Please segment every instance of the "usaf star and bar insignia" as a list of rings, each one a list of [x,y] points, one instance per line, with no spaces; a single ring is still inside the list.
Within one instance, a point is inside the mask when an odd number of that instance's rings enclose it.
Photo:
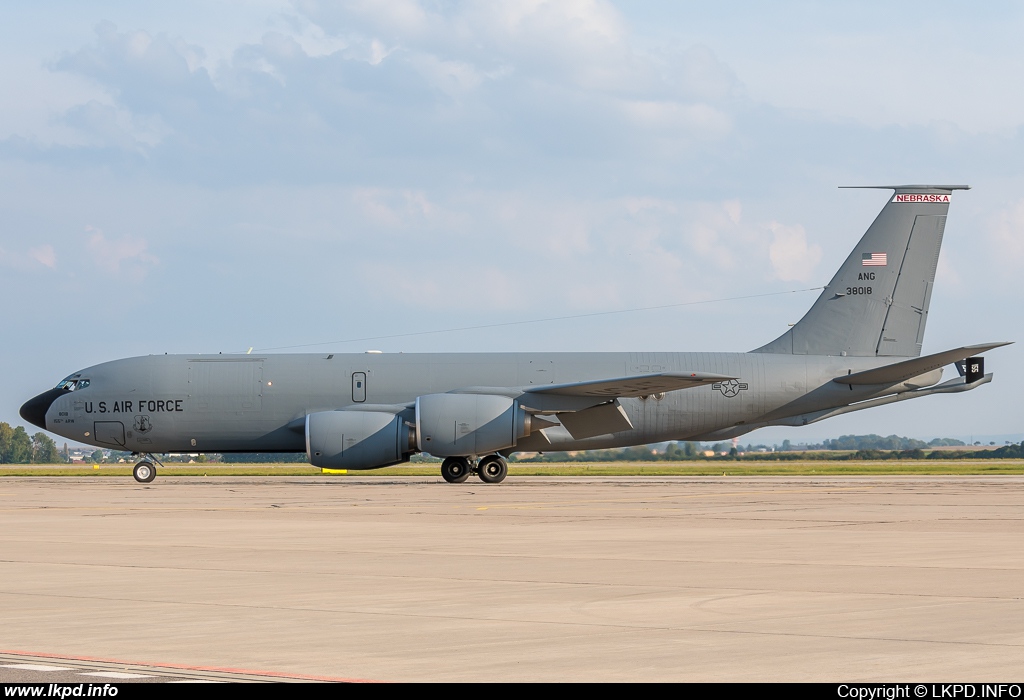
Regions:
[[[740,382],[735,379],[731,379],[723,382],[717,382],[712,385],[712,389],[719,391],[726,397],[736,397],[740,392],[748,389],[748,383]]]

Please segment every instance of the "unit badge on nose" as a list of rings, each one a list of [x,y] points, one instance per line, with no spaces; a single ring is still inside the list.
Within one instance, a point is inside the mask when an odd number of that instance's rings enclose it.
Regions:
[[[748,389],[748,384],[740,382],[734,379],[731,379],[724,382],[717,382],[712,385],[713,390],[718,390],[726,397],[735,397],[742,391]]]

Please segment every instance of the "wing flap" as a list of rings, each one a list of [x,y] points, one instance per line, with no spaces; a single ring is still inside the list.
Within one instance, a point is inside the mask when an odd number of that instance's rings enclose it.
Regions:
[[[560,413],[558,417],[562,424],[574,439],[581,439],[630,430],[634,427],[619,402],[615,401],[577,412]]]
[[[564,384],[535,386],[526,389],[525,393],[532,394],[585,397],[628,398],[650,395],[734,379],[735,377],[717,374],[697,372],[665,372],[618,378],[587,381]]]
[[[967,346],[930,355],[915,358],[873,369],[834,378],[834,382],[853,385],[872,385],[895,384],[934,370],[949,364],[1011,343],[1007,342],[991,343]]]

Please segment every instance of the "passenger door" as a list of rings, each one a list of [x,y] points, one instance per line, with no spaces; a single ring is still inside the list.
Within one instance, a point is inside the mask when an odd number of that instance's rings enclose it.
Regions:
[[[352,375],[352,401],[358,403],[366,401],[366,372],[354,372]]]

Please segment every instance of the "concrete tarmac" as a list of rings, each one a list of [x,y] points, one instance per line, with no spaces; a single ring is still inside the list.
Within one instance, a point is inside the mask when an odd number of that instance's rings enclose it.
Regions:
[[[51,659],[54,666],[78,667],[59,658],[95,659],[126,668],[159,668],[218,669],[236,669],[242,675],[426,681],[513,680],[542,681],[1019,681],[1024,658],[1024,477],[638,477],[570,478],[512,477],[501,485],[447,484],[437,478],[350,476],[327,478],[159,478],[148,486],[121,477],[0,478],[0,649],[9,681],[19,659]]]

